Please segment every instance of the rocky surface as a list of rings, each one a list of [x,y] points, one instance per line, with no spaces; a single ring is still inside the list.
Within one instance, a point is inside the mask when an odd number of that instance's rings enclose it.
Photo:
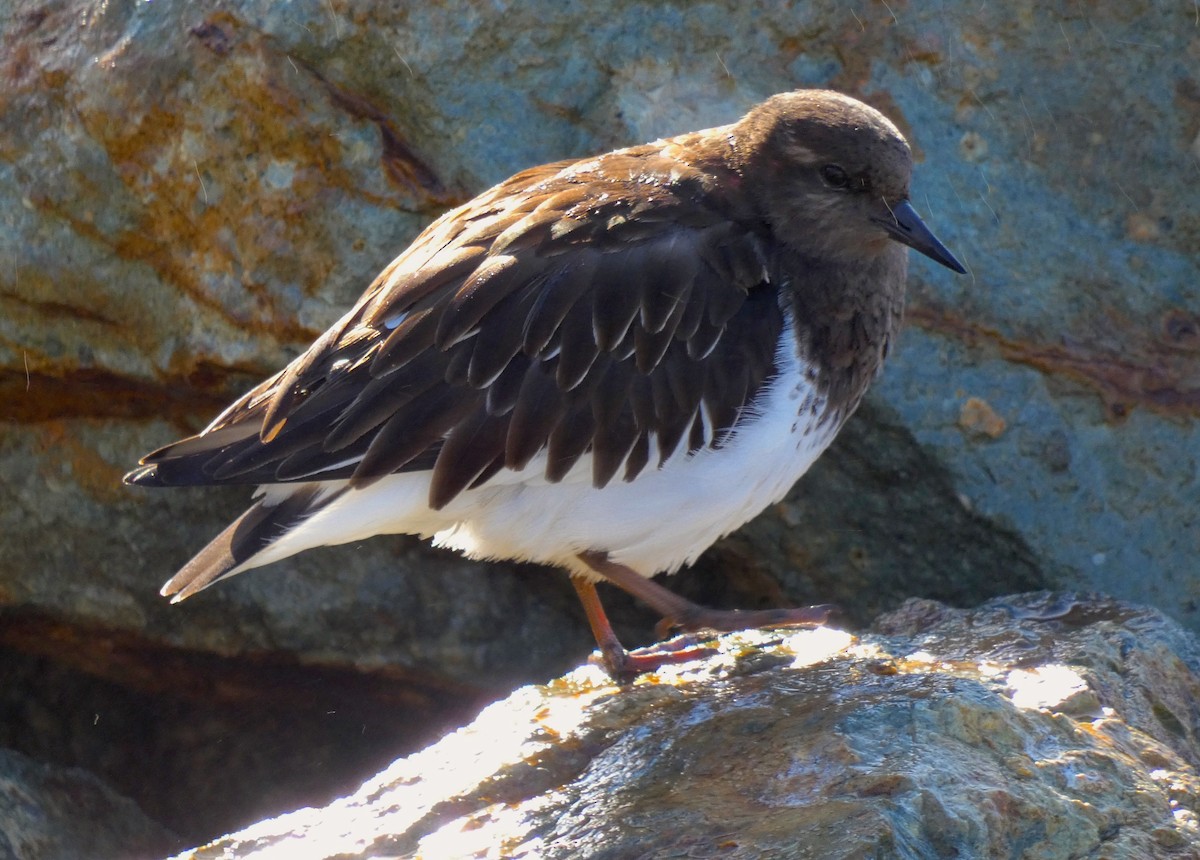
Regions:
[[[546,686],[524,688],[486,710],[475,722],[418,755],[397,762],[353,794],[325,808],[284,815],[179,856],[192,859],[459,857],[553,858],[690,857],[773,858],[1102,857],[1108,860],[1198,856],[1200,849],[1199,653],[1194,639],[1159,613],[1100,598],[1039,594],[988,603],[976,611],[953,610],[930,601],[913,601],[883,618],[862,639],[832,630],[724,636],[716,656],[616,689],[591,669],[582,669]]]
[[[787,501],[720,545],[676,585],[694,598],[725,605],[837,601],[856,624],[914,594],[962,603],[1041,586],[1094,588],[1157,605],[1192,630],[1200,629],[1194,559],[1200,554],[1197,416],[1200,412],[1200,77],[1200,34],[1191,5],[1119,4],[705,4],[613,2],[598,19],[586,4],[402,4],[309,0],[285,4],[16,0],[0,7],[0,601],[0,690],[26,710],[57,714],[55,678],[74,678],[119,712],[136,709],[161,750],[195,750],[203,766],[180,763],[175,797],[145,778],[136,735],[90,750],[78,739],[86,705],[38,723],[9,722],[0,735],[63,764],[88,763],[179,831],[197,835],[233,825],[229,809],[249,815],[328,798],[297,775],[296,757],[201,755],[212,737],[262,751],[264,738],[293,736],[328,752],[331,787],[448,727],[470,704],[575,666],[591,645],[568,585],[536,568],[471,564],[400,538],[302,555],[170,609],[156,596],[157,585],[246,503],[240,491],[132,492],[117,482],[141,453],[202,425],[230,398],[301,350],[435,214],[527,165],[729,121],[766,94],[799,85],[834,86],[878,105],[908,132],[919,155],[914,203],[972,271],[958,278],[914,258],[908,328],[869,405]],[[400,714],[374,747],[346,752],[345,742],[380,701]],[[222,772],[229,778],[215,808],[192,802],[188,790]],[[654,619],[617,599],[624,636],[643,639]],[[305,696],[312,687],[352,693]]]
[[[447,727],[467,721],[489,700],[470,688],[413,684],[387,671],[357,672],[302,664],[279,655],[227,660],[192,651],[150,647],[135,637],[120,639],[108,631],[49,626],[10,616],[3,621],[4,638],[12,645],[0,653],[0,744],[47,764],[85,768],[139,805],[147,817],[171,823],[180,836],[176,850],[282,810],[323,803],[348,792],[395,757],[438,739]],[[62,660],[63,654],[91,654],[89,659]],[[0,809],[0,834],[7,828],[4,812]]]
[[[0,748],[0,858],[7,860],[59,860],[88,857],[116,860],[142,860],[163,855],[179,845],[180,839],[146,816],[133,801],[118,794],[85,771],[42,764],[14,751]]]

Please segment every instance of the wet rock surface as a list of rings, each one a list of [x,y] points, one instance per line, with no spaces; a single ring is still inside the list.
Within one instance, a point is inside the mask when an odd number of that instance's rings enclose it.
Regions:
[[[562,858],[716,856],[744,858],[957,857],[1104,858],[1194,857],[1200,849],[1197,815],[1200,666],[1195,640],[1161,614],[1106,599],[1067,594],[1037,594],[990,602],[971,612],[928,601],[910,601],[859,638],[829,629],[723,636],[718,656],[616,688],[586,668],[542,687],[524,687],[439,744],[395,763],[352,795],[320,810],[305,810],[263,823],[180,856],[195,859],[297,856],[341,858],[486,856]]]
[[[577,666],[592,644],[563,577],[530,566],[473,564],[399,537],[302,555],[169,608],[156,587],[247,503],[243,491],[133,492],[117,482],[140,454],[205,424],[226,402],[304,348],[436,214],[526,166],[729,121],[767,94],[796,86],[834,86],[880,107],[909,134],[918,156],[914,204],[972,271],[961,279],[913,258],[907,328],[869,403],[789,498],[719,546],[671,585],[694,599],[728,607],[835,601],[858,626],[912,594],[968,605],[996,595],[1040,587],[1091,588],[1152,604],[1197,631],[1200,368],[1200,219],[1192,180],[1200,176],[1200,46],[1190,5],[1119,4],[786,6],[613,3],[601,17],[585,5],[437,3],[418,7],[316,0],[279,4],[17,0],[0,8],[0,598],[0,695],[7,708],[0,741],[49,763],[88,766],[192,842],[271,812],[327,800],[376,766],[445,732],[485,701]],[[656,618],[618,597],[612,611],[626,640],[646,641]],[[104,714],[138,714],[123,736]],[[100,708],[61,688],[96,691]],[[108,734],[83,730],[98,711]],[[323,766],[296,761],[307,745]],[[155,738],[149,763],[140,741]]]

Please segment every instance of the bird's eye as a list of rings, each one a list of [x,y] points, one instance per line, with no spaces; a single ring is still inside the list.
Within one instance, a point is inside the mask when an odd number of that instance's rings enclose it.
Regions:
[[[850,178],[844,169],[837,165],[833,164],[829,164],[822,167],[820,171],[822,179],[829,187],[837,189],[844,189],[849,187],[850,183]]]

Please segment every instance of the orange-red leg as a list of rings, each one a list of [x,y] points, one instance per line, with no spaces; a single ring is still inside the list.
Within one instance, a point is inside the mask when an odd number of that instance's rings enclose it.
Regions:
[[[599,648],[601,661],[607,672],[616,680],[627,681],[641,674],[655,670],[662,666],[699,658],[710,654],[712,649],[698,648],[686,643],[674,643],[678,647],[670,647],[660,650],[654,648],[629,651],[625,649],[615,634],[604,610],[594,583],[579,577],[572,577],[572,582],[580,599]]]
[[[709,630],[724,632],[771,626],[818,626],[826,621],[833,608],[829,605],[767,610],[715,610],[693,603],[625,566],[611,561],[603,552],[584,552],[578,557],[600,576],[648,605],[663,617],[656,630],[661,636],[674,629],[690,632]],[[603,609],[594,583],[579,577],[571,577],[599,646],[603,663],[614,678],[626,679],[669,663],[676,663],[703,655],[706,651],[689,645],[681,649],[668,647],[627,651],[618,640]]]

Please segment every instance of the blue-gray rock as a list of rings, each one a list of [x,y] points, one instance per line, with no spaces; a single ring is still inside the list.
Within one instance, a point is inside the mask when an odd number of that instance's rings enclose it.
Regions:
[[[1085,587],[1156,605],[1192,630],[1200,630],[1195,558],[1200,557],[1200,429],[1200,44],[1190,4],[997,5],[612,3],[601,16],[586,4],[453,2],[422,6],[306,0],[286,4],[16,0],[0,9],[0,612],[0,647],[29,648],[2,623],[9,616],[84,635],[41,637],[39,653],[101,672],[106,650],[78,645],[92,634],[146,642],[146,667],[163,648],[236,659],[279,655],[332,670],[375,670],[425,689],[506,689],[521,681],[549,677],[582,659],[590,640],[561,576],[524,567],[474,565],[398,538],[303,555],[169,609],[156,595],[158,584],[246,503],[240,492],[135,493],[117,483],[139,454],[204,424],[230,398],[278,367],[324,329],[435,214],[525,166],[729,121],[767,94],[798,86],[831,86],[864,98],[898,121],[919,153],[914,204],[971,269],[962,279],[913,259],[907,329],[868,405],[788,500],[719,546],[673,585],[711,603],[838,602],[857,623],[913,594],[964,603],[1035,586]],[[616,613],[645,633],[652,619],[628,609]]]

